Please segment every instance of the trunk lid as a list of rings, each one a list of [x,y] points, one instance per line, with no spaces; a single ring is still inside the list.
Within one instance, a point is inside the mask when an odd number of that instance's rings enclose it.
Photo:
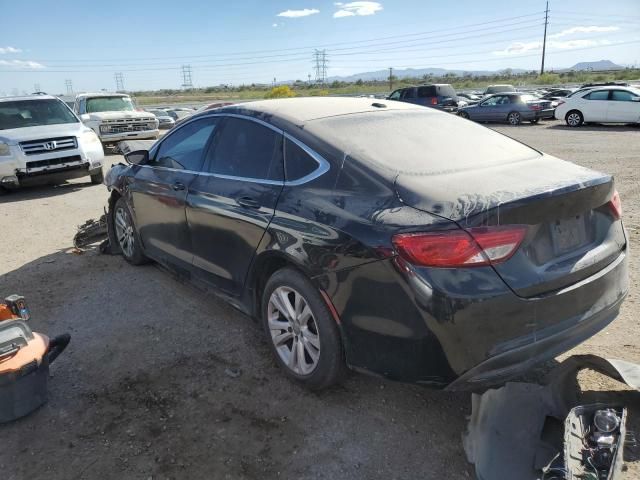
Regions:
[[[621,221],[615,215],[608,204],[614,192],[612,177],[547,155],[543,155],[515,162],[471,167],[425,175],[399,174],[396,179],[396,189],[399,196],[405,203],[415,208],[453,220],[462,228],[499,225],[527,225],[527,234],[518,251],[505,262],[492,266],[514,293],[524,297],[537,296],[572,285],[596,273],[617,258],[626,243]]]

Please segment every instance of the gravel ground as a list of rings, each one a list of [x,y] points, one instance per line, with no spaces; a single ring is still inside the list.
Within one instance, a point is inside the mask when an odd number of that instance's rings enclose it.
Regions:
[[[473,479],[473,468],[466,463],[460,440],[470,408],[470,395],[441,392],[354,374],[341,386],[322,393],[310,393],[289,382],[278,372],[258,325],[229,306],[181,282],[155,265],[133,268],[117,257],[99,255],[96,251],[75,254],[70,244],[77,225],[100,215],[107,196],[105,186],[93,186],[81,179],[61,186],[28,189],[0,198],[0,220],[4,226],[0,254],[0,296],[16,292],[26,296],[32,308],[34,329],[52,334],[70,332],[73,338],[68,350],[53,364],[49,403],[27,418],[1,428],[0,468],[5,479],[138,479],[199,478],[244,479],[283,478],[316,479]],[[640,132],[637,128],[589,126],[571,131],[554,121],[535,126],[495,127],[499,131],[556,156],[616,175],[632,247],[640,243]],[[640,362],[637,310],[638,302],[639,259],[631,258],[631,292],[617,321],[571,353],[591,352]],[[592,395],[621,387],[593,373],[581,375],[581,387]],[[639,478],[637,463],[631,465],[626,478]],[[110,163],[122,160],[119,156],[109,156]],[[640,409],[637,393],[631,400]]]

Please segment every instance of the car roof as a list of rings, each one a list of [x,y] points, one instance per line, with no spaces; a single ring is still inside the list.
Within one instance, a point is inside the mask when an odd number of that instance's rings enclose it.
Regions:
[[[277,99],[248,102],[201,112],[198,116],[214,113],[248,113],[270,122],[273,117],[296,125],[300,125],[312,120],[336,116],[340,116],[359,113],[373,113],[381,111],[424,109],[426,107],[418,106],[404,102],[366,98],[344,97],[305,97],[301,98]]]
[[[60,100],[56,97],[51,95],[46,95],[38,94],[36,95],[17,96],[5,97],[0,97],[0,102],[17,101],[39,100],[44,99],[53,99]]]
[[[98,97],[102,96],[107,97],[119,96],[124,97],[129,97],[129,95],[128,94],[116,93],[102,92],[98,92],[96,93],[86,93],[78,94],[76,98],[94,97]]]

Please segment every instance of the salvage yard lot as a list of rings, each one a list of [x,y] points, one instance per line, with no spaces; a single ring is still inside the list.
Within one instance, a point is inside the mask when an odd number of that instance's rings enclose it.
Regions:
[[[69,332],[73,336],[68,350],[53,364],[49,403],[31,416],[1,428],[0,464],[5,478],[100,479],[228,478],[233,479],[289,478],[361,479],[473,478],[473,470],[465,460],[461,438],[470,409],[469,394],[434,391],[353,374],[342,386],[316,395],[288,382],[277,368],[259,326],[224,303],[182,283],[155,265],[134,268],[117,256],[104,256],[92,251],[80,255],[72,252],[72,238],[78,224],[100,215],[108,195],[104,186],[92,186],[83,179],[57,187],[28,189],[0,198],[0,219],[4,227],[0,255],[0,296],[19,293],[26,297],[32,309],[34,330],[55,334]],[[493,128],[552,155],[616,176],[632,251],[640,246],[640,128],[618,126],[587,126],[573,130],[556,121],[518,127],[498,126]],[[620,316],[608,328],[573,351],[640,362],[638,319],[640,259],[631,257],[631,289]],[[583,390],[602,390],[610,386],[600,377],[591,373],[582,377]],[[626,478],[637,478],[637,465],[632,465]],[[120,156],[108,156],[110,164],[123,160]]]

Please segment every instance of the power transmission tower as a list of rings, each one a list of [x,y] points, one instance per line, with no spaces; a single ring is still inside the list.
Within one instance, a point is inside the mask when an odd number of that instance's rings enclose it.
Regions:
[[[389,89],[390,91],[393,90],[393,68],[391,67],[389,67]]]
[[[34,92],[38,92],[42,91],[40,89],[40,85],[41,84],[38,83],[34,84]]]
[[[326,50],[320,50],[316,49],[313,56],[314,62],[314,66],[316,81],[316,83],[319,83],[323,85],[326,83],[327,75],[327,68],[328,60]]]
[[[191,65],[183,65],[182,68],[182,87],[185,88],[193,88],[192,77],[192,72]]]
[[[115,80],[116,84],[116,92],[119,92],[124,91],[123,74],[120,72],[116,72],[114,75]]]
[[[71,95],[73,94],[73,90],[72,81],[71,79],[66,79],[65,82],[66,89],[67,95]]]
[[[542,57],[540,74],[541,76],[544,72],[545,56],[546,49],[547,29],[548,23],[549,3],[547,0],[546,5],[545,15],[544,32],[543,46],[542,53]]]

